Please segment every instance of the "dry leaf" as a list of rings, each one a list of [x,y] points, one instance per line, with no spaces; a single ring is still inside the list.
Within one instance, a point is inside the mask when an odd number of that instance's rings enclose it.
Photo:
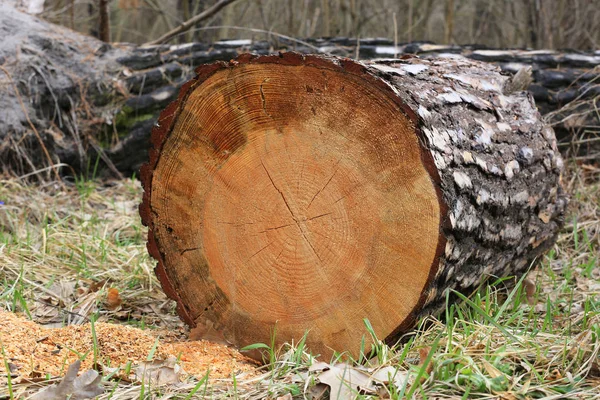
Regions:
[[[180,383],[180,377],[184,371],[181,366],[177,364],[177,359],[174,357],[169,357],[165,360],[159,361],[141,362],[135,371],[136,380],[144,382],[146,384],[150,384],[159,386],[162,385]]]
[[[357,394],[377,394],[378,388],[391,382],[399,388],[403,384],[406,377],[406,373],[397,371],[393,366],[381,368],[373,372],[366,369],[361,369],[342,363],[331,365],[323,362],[312,364],[308,371],[317,372],[316,378],[323,384],[330,386],[330,400],[355,398]]]
[[[376,371],[371,375],[371,379],[379,383],[387,386],[389,383],[393,383],[397,388],[401,388],[408,376],[407,372],[403,371],[400,371],[396,368],[392,366],[386,366],[388,367],[381,368]]]
[[[428,357],[431,350],[431,347],[424,347],[419,349],[419,356],[420,360],[419,362],[419,366],[422,366],[426,361],[427,357]],[[429,374],[432,372],[433,368],[433,363],[434,362],[430,361],[425,370],[426,373]],[[424,379],[424,377],[421,378]]]
[[[67,373],[61,382],[57,385],[49,387],[37,393],[30,400],[64,400],[68,399],[75,400],[79,400],[93,398],[103,393],[104,389],[101,384],[101,377],[96,370],[88,370],[77,378],[77,374],[80,368],[81,362],[78,360],[69,366]]]
[[[503,373],[485,359],[482,359],[481,361],[485,370],[492,378],[496,378],[500,376],[503,376]]]
[[[105,280],[97,281],[93,281],[89,284],[88,291],[89,292],[96,292],[100,290],[102,288],[108,283],[108,279],[103,279]]]
[[[559,380],[563,378],[563,376],[560,371],[556,368],[550,372],[549,376],[545,377],[549,380],[552,381]]]
[[[527,302],[529,305],[533,305],[535,300],[534,295],[535,297],[536,288],[535,284],[529,279],[527,278],[523,280],[523,285],[525,289],[526,296]]]
[[[326,391],[327,393],[328,386],[322,383],[318,383],[308,389],[309,394],[309,398],[313,400],[324,400],[326,397]]]
[[[109,310],[113,311],[117,309],[122,304],[122,300],[119,293],[118,289],[114,288],[109,288],[107,292],[106,304],[106,308]]]
[[[546,224],[548,224],[550,221],[551,217],[547,211],[541,211],[538,215],[539,219]]]

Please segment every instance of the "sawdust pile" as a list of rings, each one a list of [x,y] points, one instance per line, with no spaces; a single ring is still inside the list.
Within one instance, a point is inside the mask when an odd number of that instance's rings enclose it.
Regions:
[[[170,356],[178,357],[184,370],[188,374],[203,377],[210,366],[210,378],[225,378],[244,372],[253,372],[256,368],[256,364],[235,350],[222,345],[205,341],[183,342],[170,342],[158,339],[159,335],[151,330],[143,330],[127,326],[100,322],[94,324],[97,341],[96,353],[94,356],[94,341],[90,324],[69,326],[62,328],[47,328],[5,311],[0,311],[0,337],[7,359],[14,373],[24,377],[63,376],[70,364],[79,359],[83,358],[81,369],[85,370],[94,368],[94,357],[98,364],[107,367],[125,367],[128,362],[134,365],[147,361],[150,354],[154,360],[163,360]]]

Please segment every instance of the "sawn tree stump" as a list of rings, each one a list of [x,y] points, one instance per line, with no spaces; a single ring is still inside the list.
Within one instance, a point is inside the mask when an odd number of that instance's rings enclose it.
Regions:
[[[333,350],[357,354],[365,331],[363,319],[368,318],[378,336],[392,343],[421,316],[443,306],[447,287],[466,293],[487,277],[522,273],[539,254],[551,246],[559,229],[567,201],[559,183],[562,164],[551,128],[544,126],[529,94],[518,90],[495,66],[462,59],[423,60],[416,58],[365,63],[342,59],[286,53],[279,56],[239,56],[235,61],[200,66],[196,78],[184,85],[177,100],[164,111],[153,131],[149,163],[141,169],[145,191],[140,213],[149,229],[148,250],[158,261],[157,273],[167,294],[177,302],[181,318],[200,331],[238,346],[268,341],[276,326],[276,342],[297,341],[309,330],[307,343],[313,352],[329,357]]]

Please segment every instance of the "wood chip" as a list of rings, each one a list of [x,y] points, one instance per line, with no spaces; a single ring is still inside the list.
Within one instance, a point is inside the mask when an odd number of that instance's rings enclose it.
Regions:
[[[24,379],[42,375],[64,376],[69,365],[86,355],[81,364],[81,370],[93,369],[94,359],[94,342],[90,324],[57,328],[46,328],[7,311],[0,311],[0,335],[8,361],[18,367],[18,372]],[[160,340],[154,354],[153,360],[163,360],[171,356],[178,357],[185,373],[202,378],[210,368],[210,378],[227,378],[242,372],[253,373],[256,369],[256,364],[235,350],[223,345],[204,341],[168,343]],[[158,333],[151,330],[144,330],[122,325],[96,322],[95,326],[97,341],[97,360],[99,364],[112,367],[125,366],[129,361],[133,366],[145,362],[155,345]]]

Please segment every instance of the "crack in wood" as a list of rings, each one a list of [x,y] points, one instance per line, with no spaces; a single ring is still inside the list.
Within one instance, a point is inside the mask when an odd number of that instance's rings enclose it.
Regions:
[[[181,255],[182,255],[188,252],[198,250],[202,248],[200,247],[195,247],[191,248],[187,248],[181,251],[180,254]]]
[[[268,77],[267,79],[264,79],[259,88],[260,96],[261,96],[262,106],[263,111],[269,118],[274,119],[266,109],[266,100],[263,88],[264,83],[268,81]]]
[[[246,222],[240,223],[224,221],[216,221],[216,223],[220,224],[231,225],[235,227],[238,227],[246,225],[252,225],[255,223],[253,222]]]
[[[328,213],[320,214],[320,215],[312,217],[307,219],[307,221],[309,221],[320,218],[326,216],[330,215],[334,212],[330,212]]]
[[[309,246],[316,257],[322,262],[322,260],[316,251],[316,250],[306,235],[305,228],[293,211],[285,196],[281,190],[275,185],[274,181],[271,176],[264,163],[261,158],[261,164],[273,186],[277,190],[284,202],[292,218],[298,227],[301,234],[304,239]]]
[[[290,226],[294,225],[292,224],[284,224],[286,225],[277,226],[279,227],[268,228],[262,231],[259,231],[259,233],[264,233],[270,231],[276,230]]]
[[[341,159],[339,159],[336,164],[334,172],[332,174],[329,179],[321,189],[317,191],[317,192],[313,197],[309,203],[307,207],[307,210],[311,206],[313,202],[316,198],[329,184],[332,180],[336,173],[339,168],[339,164],[341,161]]]
[[[257,255],[270,246],[270,245],[274,243],[272,241],[265,246],[250,256],[247,260],[248,261],[253,258],[253,257]]]

